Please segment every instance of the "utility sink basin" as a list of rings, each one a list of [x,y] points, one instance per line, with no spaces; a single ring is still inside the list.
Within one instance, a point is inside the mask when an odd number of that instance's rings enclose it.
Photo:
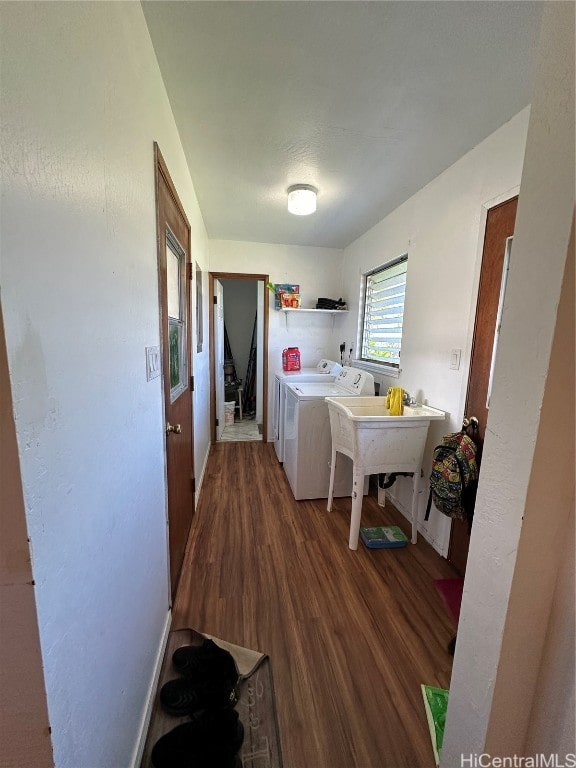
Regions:
[[[353,481],[352,506],[349,547],[357,550],[362,504],[362,489],[365,475],[398,472],[413,473],[412,526],[412,544],[417,542],[417,507],[420,476],[424,449],[431,420],[445,420],[445,412],[423,405],[405,406],[402,416],[392,416],[386,408],[386,400],[380,397],[327,397],[326,401],[328,405],[332,438],[331,475],[328,502],[328,511],[332,505],[333,477],[338,453],[342,453],[353,460]]]
[[[399,416],[392,416],[386,407],[386,400],[382,397],[370,396],[366,397],[348,397],[344,398],[334,397],[326,398],[326,402],[333,405],[349,419],[356,421],[364,421],[367,428],[372,424],[381,427],[383,422],[404,422],[408,420],[423,420],[428,421],[445,419],[445,412],[424,405],[404,406],[404,413]]]

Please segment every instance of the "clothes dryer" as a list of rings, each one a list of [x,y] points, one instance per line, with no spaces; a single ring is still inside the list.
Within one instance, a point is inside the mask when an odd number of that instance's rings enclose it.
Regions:
[[[280,371],[275,374],[273,398],[273,430],[275,451],[279,462],[282,463],[284,459],[284,429],[285,407],[285,387],[287,383],[304,382],[333,382],[338,374],[342,369],[342,365],[334,361],[322,358],[315,367],[303,368],[299,371],[291,372]]]
[[[295,500],[327,498],[330,480],[330,465],[332,444],[328,406],[325,397],[374,396],[374,378],[369,372],[345,366],[333,382],[290,382],[286,384],[284,447],[284,468]],[[352,461],[345,456],[339,456],[334,485],[334,497],[350,496],[352,489]]]

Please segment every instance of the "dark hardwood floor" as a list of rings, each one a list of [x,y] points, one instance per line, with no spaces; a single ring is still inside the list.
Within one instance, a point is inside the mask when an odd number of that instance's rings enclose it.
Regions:
[[[245,442],[216,444],[211,451],[173,611],[173,629],[190,627],[270,655],[274,676],[284,768],[433,768],[434,762],[420,688],[422,683],[448,688],[452,661],[446,649],[454,628],[432,581],[455,575],[449,564],[420,537],[417,545],[395,550],[347,549],[350,499],[336,499],[332,513],[326,512],[326,500],[295,502],[271,444]],[[364,499],[362,525],[399,524],[408,535],[409,524],[390,504],[382,510],[372,496]]]

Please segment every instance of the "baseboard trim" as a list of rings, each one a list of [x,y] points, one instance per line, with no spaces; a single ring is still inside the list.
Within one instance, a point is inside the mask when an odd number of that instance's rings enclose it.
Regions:
[[[447,556],[445,543],[435,538],[430,532],[427,526],[420,520],[417,523],[417,532],[443,557]],[[411,523],[411,509],[409,510],[396,496],[388,490],[386,492],[386,498],[389,498],[394,507]]]
[[[154,700],[170,630],[172,615],[170,609],[167,614],[156,658],[153,673],[148,691],[146,703],[132,757],[130,768],[140,768],[153,707]]]

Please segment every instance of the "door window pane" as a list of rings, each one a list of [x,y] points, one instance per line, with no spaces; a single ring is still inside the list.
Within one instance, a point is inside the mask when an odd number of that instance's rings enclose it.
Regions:
[[[180,314],[180,259],[179,255],[175,253],[167,238],[166,249],[167,285],[167,300],[168,316],[172,318],[181,319]]]
[[[170,376],[170,386],[172,391],[182,385],[183,352],[182,347],[182,334],[183,328],[180,322],[169,319],[169,354]]]
[[[186,331],[185,320],[186,309],[183,299],[185,295],[184,287],[186,260],[184,251],[171,231],[167,228],[166,235],[166,257],[168,328],[170,393],[171,402],[175,401],[180,394],[187,389]]]

